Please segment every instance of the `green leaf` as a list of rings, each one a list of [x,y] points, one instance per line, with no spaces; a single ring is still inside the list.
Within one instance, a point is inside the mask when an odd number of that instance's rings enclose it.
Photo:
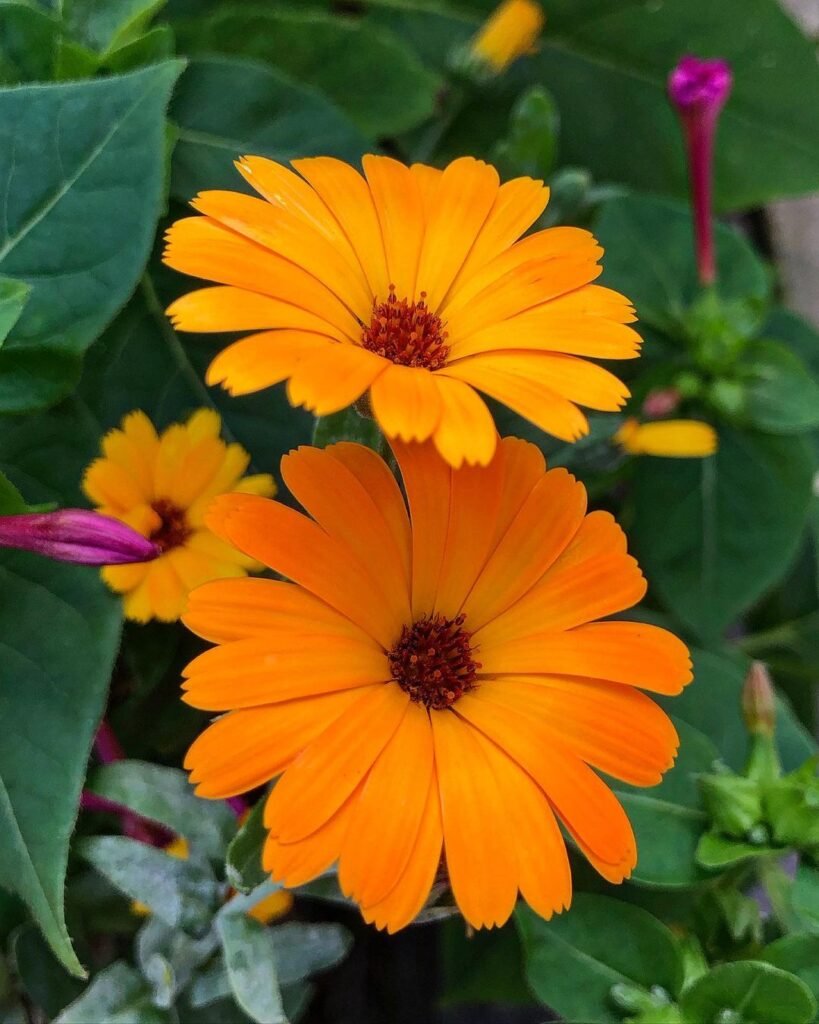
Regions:
[[[725,837],[712,832],[706,832],[701,838],[696,851],[696,857],[697,863],[704,868],[711,870],[723,870],[734,865],[760,856],[782,854],[782,850],[764,845],[757,845]]]
[[[129,42],[108,53],[103,62],[103,66],[106,70],[116,73],[123,73],[145,65],[156,63],[172,57],[175,51],[175,38],[169,26],[160,25],[151,29]]]
[[[604,896],[576,893],[570,911],[545,921],[524,904],[518,906],[515,917],[523,943],[527,981],[537,997],[563,1017],[586,1024],[620,1024],[621,1018],[610,999],[612,986],[626,984],[647,989],[659,985],[675,998],[683,981],[682,957],[674,936],[664,925],[645,910]]]
[[[376,421],[369,417],[361,415],[351,407],[327,416],[319,417],[315,421],[312,443],[318,447],[324,447],[342,441],[352,441],[380,451],[383,442],[383,437]]]
[[[777,434],[801,433],[819,426],[819,384],[807,370],[800,357],[778,342],[765,340],[753,342],[744,352],[743,359],[748,365],[743,375],[746,391],[744,416],[752,427]]]
[[[813,325],[792,311],[781,308],[774,308],[770,312],[763,330],[763,335],[785,343],[810,369],[814,376],[819,375],[819,335]]]
[[[80,43],[101,54],[105,54],[133,41],[142,34],[151,18],[164,6],[165,0],[63,0],[63,18],[67,31]]]
[[[674,765],[658,786],[648,789],[637,788],[617,783],[614,788],[629,816],[637,837],[638,861],[631,880],[639,884],[673,887],[694,884],[703,878],[694,861],[694,854],[700,837],[708,823],[700,804],[697,776],[710,770],[718,756],[717,750],[707,738],[687,723],[675,721],[680,737],[680,749]]]
[[[540,86],[533,86],[522,95],[511,112],[508,135],[496,145],[493,161],[505,179],[523,175],[538,178],[548,178],[556,162],[560,119],[558,109],[552,96]]]
[[[0,278],[0,344],[1,346],[20,317],[31,291],[31,287],[23,282],[10,279]]]
[[[219,944],[215,929],[211,929],[201,938],[194,938],[179,929],[170,927],[156,915],[148,918],[140,929],[135,942],[135,949],[137,962],[145,977],[151,980],[154,1000],[158,1005],[170,1006],[189,984],[196,970],[213,957]]]
[[[665,326],[670,316],[682,321],[688,308],[701,292],[695,258],[692,219],[687,205],[666,200],[641,196],[621,196],[604,203],[594,225],[594,233],[606,251],[603,259],[605,284],[622,292],[634,303],[641,321],[653,325]],[[750,299],[761,304],[767,299],[769,285],[765,269],[749,244],[738,232],[722,225],[715,225],[715,239],[719,274],[717,287],[720,299],[726,301]]]
[[[178,139],[173,158],[172,192],[185,202],[202,189],[227,188],[235,190],[247,188],[232,163],[240,156],[247,154],[266,156],[282,162],[310,155],[333,155],[354,163],[367,148],[367,142],[350,120],[337,108],[312,88],[291,81],[279,72],[255,61],[221,57],[194,59],[180,81],[169,113],[177,127]]]
[[[48,79],[51,75],[57,41],[60,33],[60,26],[56,18],[32,5],[22,1],[0,3],[0,84],[11,84]]]
[[[265,800],[259,799],[228,846],[226,861],[226,878],[234,888],[243,893],[248,893],[267,879],[268,875],[262,868],[262,849],[268,834],[263,824]]]
[[[341,925],[332,923],[314,923],[289,922],[270,929],[274,949],[278,981],[281,986],[293,985],[317,973],[333,968],[345,958],[352,944],[352,939],[348,931]]]
[[[674,698],[659,698],[659,703],[676,718],[686,721],[708,737],[719,751],[721,759],[735,771],[743,771],[750,751],[748,732],[744,725],[741,712],[741,694],[750,660],[740,657],[729,657],[714,653],[693,649],[694,681]],[[816,751],[815,743],[797,720],[786,701],[780,697],[777,701],[776,737],[778,749],[785,771],[794,770]]]
[[[140,973],[122,961],[117,961],[96,975],[82,996],[65,1009],[55,1020],[53,1024],[98,1024],[103,1021],[107,1024],[170,1024],[170,1016],[152,1004],[148,987]]]
[[[191,35],[181,37],[189,52],[215,52],[255,58],[274,65],[294,79],[322,91],[366,133],[392,135],[411,128],[432,115],[442,79],[422,65],[403,41],[392,33],[359,20],[346,19],[318,12],[273,10],[269,7],[242,4],[225,8],[203,22],[193,21]]]
[[[11,483],[4,474],[0,473],[0,515],[10,515],[23,513],[27,511],[27,505],[17,489]]]
[[[145,817],[160,823],[178,835],[184,836],[195,851],[221,863],[227,846],[236,833],[236,818],[226,802],[201,799],[196,796],[184,771],[138,761],[120,761],[99,767],[89,779],[88,787],[100,796],[128,807]]]
[[[725,428],[720,431],[718,452],[710,458],[681,460],[644,457],[636,461],[634,484],[635,515],[632,536],[638,559],[653,587],[668,609],[700,637],[712,642],[784,574],[797,548],[810,506],[814,462],[809,445],[803,438],[786,438]]]
[[[444,922],[441,932],[442,973],[443,977],[441,1002],[445,1006],[467,1003],[522,1005],[532,1003],[532,997],[526,985],[520,935],[512,921],[497,929],[484,929],[467,935],[462,918]]]
[[[219,900],[220,888],[207,863],[194,856],[183,861],[145,843],[123,836],[98,836],[84,839],[78,843],[78,852],[104,877],[129,898],[145,904],[154,914],[171,927],[178,927],[196,936],[206,931]]]
[[[242,914],[224,913],[219,916],[217,923],[224,951],[224,957],[232,990],[237,1003],[255,1021],[265,1024],[287,1024],[277,978],[276,955],[271,932],[259,923]]]
[[[523,87],[536,82],[553,91],[563,123],[570,127],[560,145],[565,164],[588,167],[596,179],[626,183],[644,191],[686,196],[687,176],[680,126],[667,98],[667,75],[686,50],[686,41],[696,40],[696,52],[727,58],[734,71],[733,91],[720,117],[715,157],[715,202],[720,210],[762,205],[771,198],[813,191],[819,187],[819,139],[814,127],[819,116],[819,76],[813,47],[775,0],[747,0],[742,6],[741,28],[734,7],[705,0],[659,0],[648,3],[608,3],[597,0],[551,0],[546,7],[548,21],[536,55],[521,58],[491,89],[480,93],[465,112],[448,152],[457,149],[483,155],[474,143],[490,145],[500,136],[510,106]],[[448,6],[474,11],[473,16],[433,13],[428,2],[402,2],[370,14],[371,22],[392,30],[416,48],[433,68],[443,68],[453,47],[473,35],[480,19],[496,6],[495,0],[461,0]],[[472,149],[463,148],[467,139],[474,139]]]
[[[139,278],[151,245],[160,208],[165,163],[164,114],[171,89],[183,64],[174,61],[122,76],[64,84],[27,86],[0,90],[0,124],[5,126],[0,139],[0,201],[6,210],[5,240],[0,246],[0,273],[33,286],[29,300],[0,353],[0,412],[25,412],[54,402],[75,384],[81,355],[124,304]]]
[[[756,1024],[810,1024],[816,1012],[816,1002],[809,988],[795,976],[763,962],[749,961],[721,964],[693,983],[682,995],[680,1003],[685,1024],[702,1024],[706,1021],[716,1020],[721,1011],[732,1009],[737,1011],[743,1020],[752,1021]]]
[[[761,955],[765,961],[796,976],[808,986],[815,998],[819,1000],[819,935],[798,933],[787,935],[767,946]]]
[[[32,924],[25,924],[12,937],[12,950],[15,967],[26,993],[33,1004],[41,1008],[49,1019],[56,1017],[62,1009],[77,998],[83,990],[83,984],[70,976],[56,960],[37,928]]]
[[[69,845],[93,737],[106,700],[107,687],[118,643],[121,621],[120,604],[108,593],[94,570],[55,563],[37,556],[4,551],[0,555],[0,590],[4,596],[0,610],[0,652],[5,683],[0,694],[0,872],[4,886],[22,896],[59,960],[71,973],[83,974],[72,948],[64,920],[64,887]]]

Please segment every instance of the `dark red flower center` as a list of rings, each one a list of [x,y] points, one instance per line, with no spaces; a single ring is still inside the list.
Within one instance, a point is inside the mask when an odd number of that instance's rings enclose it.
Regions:
[[[404,626],[400,639],[388,656],[393,678],[412,700],[430,709],[441,710],[450,706],[464,694],[475,688],[477,671],[481,666],[473,657],[476,649],[471,646],[471,634],[463,628],[464,615],[449,620],[441,615],[423,616],[410,626]]]
[[[161,521],[160,525],[153,531],[149,538],[157,547],[160,553],[164,553],[185,543],[193,532],[188,522],[184,511],[167,499],[157,499],[152,505],[153,510],[157,513]]]
[[[446,340],[448,336],[441,318],[429,311],[425,303],[426,292],[421,292],[419,302],[409,302],[406,298],[399,300],[396,295],[394,285],[389,285],[389,297],[383,302],[374,301],[370,325],[363,330],[362,339],[363,347],[399,365],[437,370],[445,365],[449,350]]]

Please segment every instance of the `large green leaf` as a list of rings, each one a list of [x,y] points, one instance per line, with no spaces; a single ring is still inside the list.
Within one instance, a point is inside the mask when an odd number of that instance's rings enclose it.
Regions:
[[[95,976],[85,992],[55,1019],[55,1024],[93,1024],[104,1021],[108,1024],[168,1024],[172,1019],[169,1014],[152,1004],[148,984],[140,973],[122,961],[116,961]]]
[[[49,404],[67,392],[76,380],[81,355],[127,300],[140,275],[151,245],[161,202],[165,160],[164,115],[170,92],[183,64],[172,61],[129,74],[90,81],[0,89],[0,202],[5,210],[4,237],[0,245],[0,274],[33,285],[32,295],[0,353],[0,412],[23,412]]]
[[[118,602],[106,592],[96,570],[54,563],[34,555],[0,552],[0,644],[4,683],[0,695],[0,879],[25,900],[55,953],[70,972],[82,974],[64,923],[64,885],[70,837],[73,829],[92,740],[105,703],[107,686],[118,642],[121,617]]]
[[[731,62],[735,75],[733,91],[721,117],[716,155],[715,203],[722,209],[759,205],[773,197],[811,191],[819,187],[819,138],[814,128],[819,114],[819,77],[814,50],[775,0],[744,0],[739,18],[734,5],[703,0],[652,0],[648,4],[616,0],[552,0],[546,5],[548,21],[536,55],[523,58],[490,91],[477,97],[464,113],[451,148],[466,152],[469,139],[489,145],[500,136],[514,98],[530,83],[542,83],[554,93],[566,130],[560,141],[562,163],[588,167],[597,178],[628,183],[640,189],[683,196],[688,186],[680,128],[666,97],[667,75],[679,58],[693,47],[698,54],[723,56]],[[460,0],[445,6],[464,8],[464,16],[433,14],[427,2],[400,2],[372,14],[373,22],[390,28],[415,45],[432,67],[441,67],[454,46],[474,33],[479,18],[497,5],[493,0]]]
[[[667,323],[669,314],[681,319],[701,290],[695,261],[692,219],[687,206],[673,201],[635,195],[618,197],[605,203],[594,225],[595,234],[605,249],[603,282],[629,296],[643,322],[654,325]],[[754,300],[761,302],[766,298],[769,286],[765,269],[749,244],[737,231],[717,224],[715,231],[717,254],[719,295],[725,300]]]
[[[717,749],[701,732],[684,722],[675,722],[681,741],[675,765],[664,777],[660,785],[646,790],[617,783],[615,789],[632,822],[637,840],[638,861],[631,880],[646,885],[669,887],[691,885],[701,880],[703,875],[694,861],[694,854],[700,837],[709,822],[701,808],[696,779],[698,774],[710,771],[718,755]]]
[[[296,80],[315,87],[324,93],[346,112],[361,129],[369,134],[393,134],[410,128],[431,115],[442,83],[437,75],[423,66],[402,40],[391,33],[358,20],[346,19],[314,11],[275,10],[269,5],[235,4],[220,11],[204,22],[193,21],[191,31],[182,36],[182,41],[196,52],[216,52],[256,58],[276,66]]]
[[[15,2],[4,0],[0,5],[0,84],[13,84],[28,81],[49,79],[51,73],[57,41],[61,32],[58,20],[49,13],[21,0]]]
[[[816,1002],[808,986],[793,974],[759,961],[746,961],[718,965],[687,988],[680,1001],[685,1024],[695,1024],[718,1019],[721,1011],[736,1010],[740,1020],[752,1021],[756,1024],[810,1024],[816,1012]]]
[[[180,80],[169,113],[178,128],[173,160],[172,192],[186,202],[199,190],[219,188],[240,189],[245,187],[233,164],[234,159],[246,154],[267,156],[282,162],[309,155],[331,155],[353,162],[369,147],[363,135],[340,110],[309,86],[294,83],[279,72],[257,61],[223,57],[194,59]]]
[[[643,457],[638,460],[634,480],[635,518],[631,535],[635,549],[652,587],[669,610],[704,640],[714,640],[784,574],[796,550],[810,507],[814,460],[810,445],[803,438],[774,436],[725,428],[720,431],[718,452],[712,458],[683,460]]]
[[[674,997],[679,992],[683,978],[682,958],[674,936],[664,925],[645,910],[604,896],[576,893],[570,911],[545,921],[522,903],[514,913],[524,947],[526,976],[530,986],[539,999],[569,1021],[582,1021],[586,1024],[619,1024],[622,1018],[610,1000],[614,985],[635,985],[647,990],[658,984]]]
[[[765,961],[800,978],[812,991],[815,998],[819,999],[819,935],[806,933],[797,933],[784,936],[765,948],[762,957]]]
[[[786,435],[805,432],[819,426],[819,384],[806,367],[801,358],[783,344],[767,340],[753,342],[742,356],[749,366],[744,374],[747,388],[744,416],[752,427],[773,433]]]

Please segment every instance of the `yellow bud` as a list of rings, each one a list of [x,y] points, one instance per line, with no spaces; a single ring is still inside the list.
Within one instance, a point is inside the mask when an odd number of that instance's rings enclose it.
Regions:
[[[545,21],[542,9],[535,0],[504,0],[485,23],[471,44],[470,49],[472,55],[498,73],[502,71],[518,57],[531,52]]]
[[[714,428],[704,422],[692,420],[661,420],[641,424],[636,418],[628,418],[614,436],[614,441],[627,453],[633,455],[649,455],[680,458],[709,456],[717,450],[717,436]]]

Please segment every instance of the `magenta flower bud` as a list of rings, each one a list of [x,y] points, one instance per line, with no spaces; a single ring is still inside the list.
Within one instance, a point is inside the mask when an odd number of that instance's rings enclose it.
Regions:
[[[150,561],[158,556],[159,551],[152,542],[119,520],[89,510],[77,509],[64,509],[51,512],[0,516],[0,547],[4,546],[34,552],[57,560],[78,564],[100,566]]]
[[[718,116],[729,95],[732,84],[732,72],[729,64],[723,60],[703,60],[693,56],[684,56],[672,71],[668,80],[669,97],[679,114],[683,125],[688,159],[695,227],[698,270],[701,282],[707,286],[716,280],[716,266],[712,222],[712,178],[713,148]]]

